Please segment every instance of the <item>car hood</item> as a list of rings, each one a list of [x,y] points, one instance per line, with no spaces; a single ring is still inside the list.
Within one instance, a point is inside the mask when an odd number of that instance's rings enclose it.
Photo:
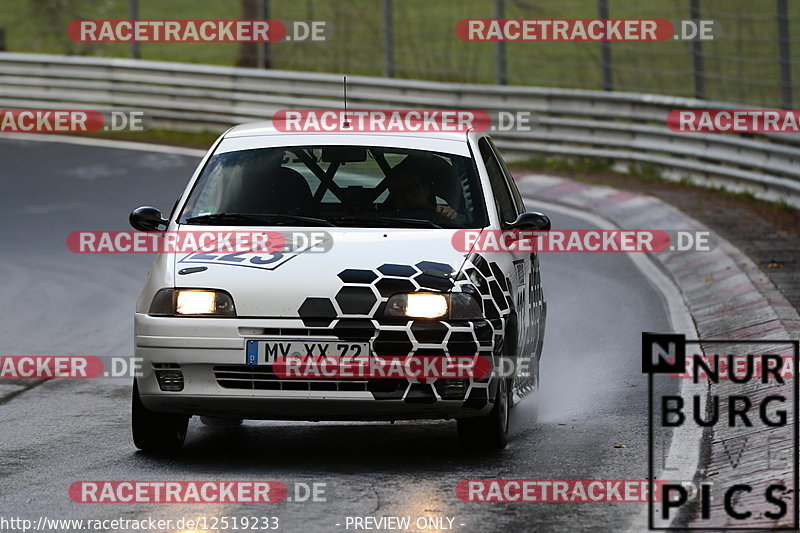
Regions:
[[[231,294],[239,317],[290,317],[324,315],[330,313],[331,303],[337,316],[370,316],[376,311],[382,300],[394,293],[423,289],[446,290],[450,288],[452,276],[460,270],[467,254],[454,248],[452,238],[456,230],[447,229],[279,228],[280,233],[313,232],[324,236],[325,242],[313,249],[300,245],[292,252],[275,254],[253,253],[175,254],[175,286],[179,288],[204,288],[223,289]],[[213,227],[210,231],[241,231],[242,227],[230,228]],[[193,232],[201,228],[192,225]]]

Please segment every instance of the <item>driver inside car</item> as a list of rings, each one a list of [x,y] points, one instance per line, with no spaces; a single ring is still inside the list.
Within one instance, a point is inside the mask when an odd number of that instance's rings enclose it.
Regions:
[[[389,194],[385,206],[395,211],[432,211],[449,219],[456,220],[459,215],[451,206],[444,204],[437,204],[435,195],[433,191],[433,174],[422,164],[406,159],[391,170],[387,176]]]

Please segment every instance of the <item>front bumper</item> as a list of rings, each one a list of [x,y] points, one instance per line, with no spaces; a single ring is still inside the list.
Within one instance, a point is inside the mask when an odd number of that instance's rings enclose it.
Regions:
[[[464,321],[414,321],[386,323],[365,319],[338,319],[333,327],[309,327],[301,319],[153,317],[138,312],[135,316],[135,356],[141,360],[142,372],[137,379],[143,405],[154,411],[200,415],[282,420],[355,420],[446,419],[483,415],[491,409],[496,384],[493,379],[437,379],[421,383],[413,379],[359,379],[321,380],[281,379],[273,374],[269,365],[245,365],[246,340],[287,339],[369,342],[371,355],[482,355],[491,358],[496,342],[495,325],[486,320]]]

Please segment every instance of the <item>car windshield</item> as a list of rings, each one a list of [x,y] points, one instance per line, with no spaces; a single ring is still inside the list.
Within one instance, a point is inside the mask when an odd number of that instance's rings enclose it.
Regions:
[[[192,190],[179,220],[183,224],[263,225],[438,228],[478,228],[487,226],[486,211],[476,168],[471,158],[451,154],[411,149],[347,145],[262,148],[227,152],[213,155]]]

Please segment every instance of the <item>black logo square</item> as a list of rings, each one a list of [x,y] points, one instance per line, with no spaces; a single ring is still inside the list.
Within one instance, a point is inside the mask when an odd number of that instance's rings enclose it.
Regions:
[[[685,334],[667,334],[642,332],[642,371],[649,374],[658,373],[683,373],[686,365],[686,347]]]

